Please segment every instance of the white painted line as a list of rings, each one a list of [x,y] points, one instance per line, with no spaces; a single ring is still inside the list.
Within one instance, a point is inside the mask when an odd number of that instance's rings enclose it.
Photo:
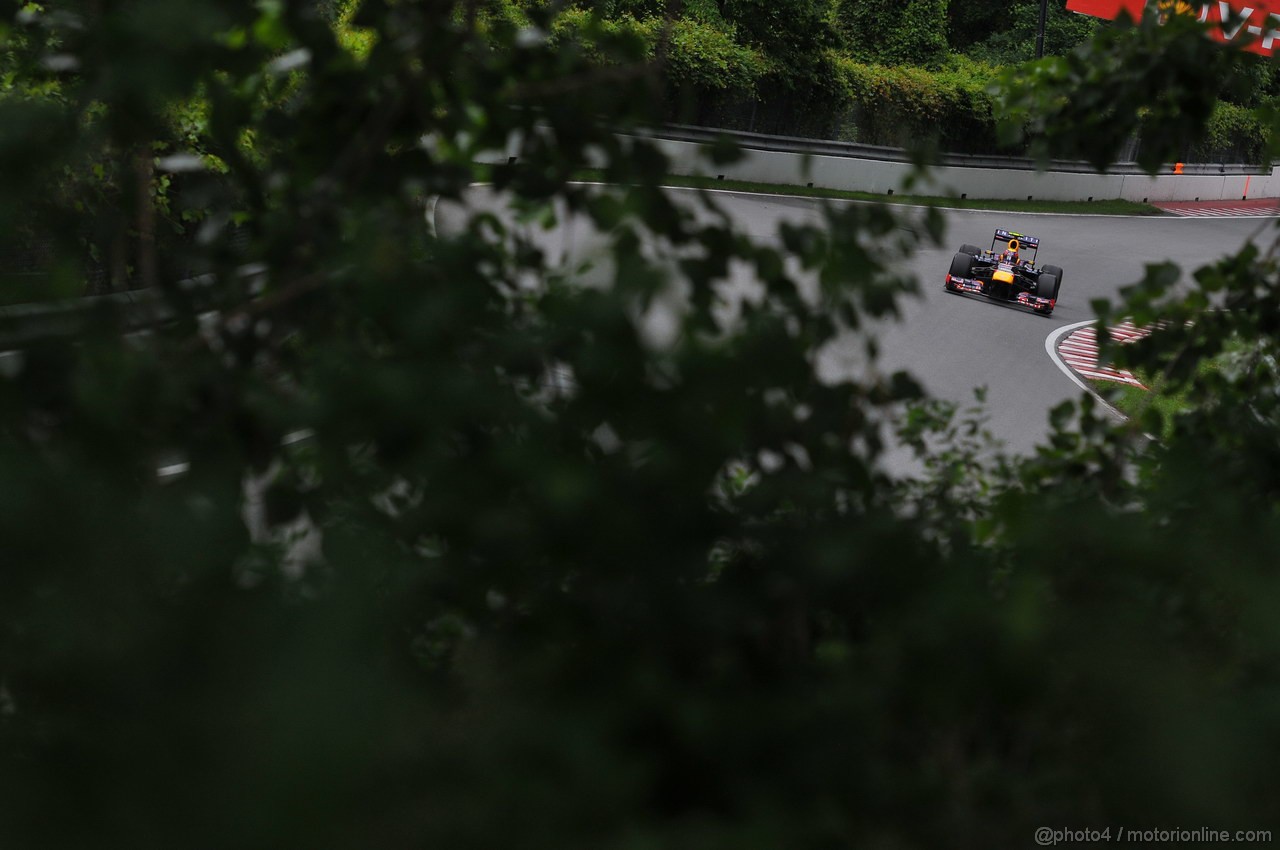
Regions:
[[[315,432],[311,429],[301,429],[289,433],[283,436],[280,442],[282,446],[285,446],[304,441],[313,437]]]
[[[1113,380],[1118,381],[1129,380],[1129,376],[1120,371],[1105,368],[1100,368],[1095,366],[1071,364],[1076,370],[1080,374],[1087,378],[1098,380]]]
[[[428,198],[425,207],[424,216],[428,234],[433,238],[437,236],[435,217],[436,208],[439,200],[439,195],[433,195]]]
[[[1099,380],[1107,380],[1135,385],[1142,385],[1139,381],[1128,373],[1118,370],[1110,370],[1104,369],[1100,370],[1087,368],[1078,368],[1077,371],[1087,377]]]
[[[1045,349],[1053,361],[1058,367],[1074,384],[1094,398],[1096,402],[1114,418],[1121,422],[1126,421],[1126,417],[1108,403],[1091,387],[1079,378],[1076,374],[1059,356],[1056,349],[1058,340],[1071,332],[1093,325],[1096,320],[1087,320],[1060,327],[1045,338]]]

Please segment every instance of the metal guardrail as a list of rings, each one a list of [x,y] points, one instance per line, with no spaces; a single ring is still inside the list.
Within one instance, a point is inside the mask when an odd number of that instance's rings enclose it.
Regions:
[[[728,139],[749,150],[841,157],[892,162],[911,162],[912,158],[904,149],[847,142],[790,137],[676,124],[650,128],[647,134],[653,138],[702,144]],[[1033,159],[1021,157],[943,153],[938,163],[943,166],[1034,171],[1039,169]],[[1272,173],[1269,167],[1236,163],[1189,163],[1183,165],[1182,175],[1255,175]],[[1052,160],[1047,166],[1047,171],[1067,173],[1098,173],[1088,162],[1076,160]],[[1135,162],[1114,163],[1105,173],[1121,175],[1142,175],[1147,173]],[[1165,173],[1173,173],[1173,165],[1169,164]]]
[[[110,319],[118,324],[122,321],[127,330],[136,330],[173,318],[172,309],[153,291],[138,290],[103,296],[90,296],[59,301],[22,304],[0,308],[0,350],[10,350],[57,339],[79,336],[87,332],[98,322]]]
[[[0,307],[0,351],[8,351],[50,341],[82,336],[100,322],[110,322],[113,329],[130,332],[156,326],[178,318],[178,312],[158,289],[140,289],[106,295],[75,298],[49,302],[40,302]],[[178,282],[177,286],[189,296],[196,311],[206,309],[208,287],[215,281],[213,275],[202,275]],[[265,267],[259,264],[249,264],[238,269],[239,274],[249,283],[252,291],[261,292]]]

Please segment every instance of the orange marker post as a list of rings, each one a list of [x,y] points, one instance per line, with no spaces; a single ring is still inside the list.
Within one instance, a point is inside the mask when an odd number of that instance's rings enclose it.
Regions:
[[[1174,169],[1173,173],[1176,175],[1180,175],[1183,174],[1184,163],[1180,162],[1176,162],[1174,165]]]

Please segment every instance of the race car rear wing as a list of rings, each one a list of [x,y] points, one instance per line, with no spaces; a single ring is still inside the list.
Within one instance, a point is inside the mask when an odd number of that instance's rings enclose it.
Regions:
[[[996,229],[992,242],[1001,242],[1006,243],[1012,239],[1017,239],[1022,247],[1026,248],[1037,249],[1040,240],[1036,237],[1002,229]]]
[[[1024,261],[1034,266],[1038,252],[1039,238],[1003,229],[996,229],[991,248],[991,254],[1001,254],[1008,246],[1015,245],[1019,251],[1029,252],[1029,259],[1023,254]]]

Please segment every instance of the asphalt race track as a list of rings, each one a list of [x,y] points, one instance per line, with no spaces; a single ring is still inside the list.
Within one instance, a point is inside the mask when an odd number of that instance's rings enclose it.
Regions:
[[[944,247],[918,251],[908,267],[921,281],[921,297],[904,300],[902,321],[879,327],[881,371],[908,370],[935,396],[963,403],[972,401],[974,387],[986,386],[990,429],[1012,453],[1028,453],[1048,432],[1047,411],[1062,400],[1079,397],[1080,389],[1058,368],[1045,349],[1045,339],[1060,326],[1092,319],[1091,299],[1114,297],[1122,287],[1141,279],[1145,264],[1169,260],[1189,271],[1237,249],[1250,238],[1265,246],[1276,236],[1276,218],[1129,217],[950,211]],[[963,242],[988,247],[998,226],[1041,238],[1038,262],[1062,266],[1064,273],[1060,298],[1051,318],[983,298],[946,293],[941,285],[953,254]],[[759,240],[774,243],[779,222],[817,220],[820,200],[716,192],[716,201],[741,228]],[[580,223],[538,237],[551,253],[572,262],[590,254],[597,241]],[[820,370],[861,373],[866,368],[860,339],[852,339],[824,353]],[[458,207],[442,204],[435,221],[446,232],[454,228],[463,213]],[[491,210],[495,207],[487,189],[477,187],[468,205]],[[754,286],[750,279],[734,279],[730,285],[748,291]]]
[[[884,363],[913,372],[934,395],[959,401],[970,400],[973,387],[986,385],[991,430],[1014,452],[1028,452],[1048,432],[1047,411],[1062,400],[1079,397],[1079,389],[1056,365],[1045,350],[1045,339],[1060,326],[1093,319],[1092,299],[1117,297],[1120,289],[1141,279],[1146,264],[1169,260],[1181,266],[1185,274],[1236,249],[1251,238],[1261,243],[1276,238],[1275,219],[1193,219],[1189,218],[1037,215],[960,211],[948,213],[948,243],[942,251],[921,251],[914,266],[924,285],[923,298],[906,303],[903,322],[884,334]],[[1063,283],[1055,311],[1049,318],[977,296],[958,296],[942,290],[942,279],[957,248],[966,241],[987,248],[997,226],[1042,238],[1038,261],[1063,267]]]

